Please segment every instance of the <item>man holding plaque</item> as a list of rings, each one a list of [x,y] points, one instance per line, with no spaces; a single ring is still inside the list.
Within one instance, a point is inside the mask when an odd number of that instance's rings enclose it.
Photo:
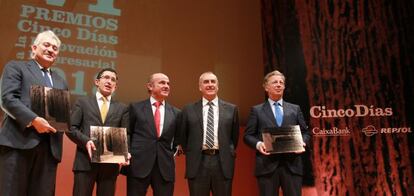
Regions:
[[[55,185],[57,165],[61,160],[63,133],[52,127],[48,121],[34,112],[31,107],[31,102],[30,93],[31,87],[35,85],[67,90],[67,86],[66,81],[53,70],[51,68],[57,57],[61,43],[58,37],[51,31],[46,31],[38,34],[31,48],[31,61],[11,61],[5,65],[3,72],[1,86],[1,106],[5,114],[0,133],[0,193],[5,196],[14,195],[50,196],[55,194]]]
[[[262,135],[264,131],[270,128],[283,129],[292,125],[299,125],[302,137],[301,144],[304,148],[309,141],[310,137],[303,115],[299,106],[294,104],[289,103],[283,100],[283,95],[285,88],[285,77],[280,71],[272,71],[264,77],[263,86],[269,97],[267,101],[252,108],[249,116],[244,135],[244,142],[252,148],[257,150],[256,155],[256,163],[255,174],[257,178],[260,194],[262,196],[271,196],[278,195],[280,186],[284,195],[298,196],[301,195],[301,190],[303,170],[302,158],[303,148],[293,152],[291,151],[284,153],[271,154],[266,147]]]
[[[96,192],[98,196],[113,196],[115,193],[116,180],[119,173],[119,165],[126,165],[129,161],[122,161],[118,163],[91,163],[92,151],[97,150],[103,150],[97,145],[103,141],[95,142],[90,138],[91,126],[110,127],[120,127],[127,128],[129,124],[128,117],[128,107],[122,103],[115,101],[112,96],[117,87],[118,81],[117,73],[114,69],[108,68],[104,68],[98,73],[94,82],[98,90],[94,96],[81,98],[77,100],[72,110],[71,118],[70,129],[66,134],[73,142],[77,144],[77,148],[73,167],[74,179],[73,196],[91,196],[96,182],[97,186]]]

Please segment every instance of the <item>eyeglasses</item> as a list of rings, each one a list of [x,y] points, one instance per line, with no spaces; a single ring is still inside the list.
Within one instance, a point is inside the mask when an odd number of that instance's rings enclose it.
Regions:
[[[112,82],[116,83],[117,82],[117,78],[109,76],[110,75],[105,75],[100,77],[101,79],[110,80]]]

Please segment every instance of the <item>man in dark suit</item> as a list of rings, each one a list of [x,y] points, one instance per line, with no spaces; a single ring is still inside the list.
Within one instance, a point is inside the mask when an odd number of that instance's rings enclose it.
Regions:
[[[95,80],[95,84],[97,91],[95,95],[90,97],[84,97],[77,100],[72,110],[70,127],[70,131],[65,134],[77,145],[76,155],[73,168],[74,176],[74,180],[73,195],[85,196],[92,195],[95,181],[97,185],[97,196],[113,196],[115,193],[116,180],[119,173],[119,165],[108,163],[91,163],[92,151],[97,149],[94,142],[90,139],[90,126],[122,127],[127,128],[129,124],[128,121],[128,110],[127,106],[114,100],[112,96],[116,89],[118,80],[117,72],[113,69],[109,68],[105,68],[98,73]],[[128,164],[128,162],[119,162],[120,165]]]
[[[301,191],[303,168],[301,155],[304,151],[300,151],[293,153],[273,154],[267,153],[262,137],[262,131],[264,128],[285,126],[290,125],[299,125],[300,127],[304,143],[303,146],[309,141],[310,137],[303,115],[299,106],[294,104],[289,103],[283,100],[283,95],[285,87],[285,77],[280,71],[273,71],[265,76],[263,84],[264,88],[268,95],[269,99],[264,103],[254,106],[251,111],[246,127],[244,135],[244,142],[253,149],[257,149],[256,156],[256,163],[255,174],[257,178],[260,194],[262,196],[271,196],[278,195],[280,186],[282,188],[283,194],[292,196],[297,195],[301,195]]]
[[[180,131],[183,133],[180,139],[182,147],[186,156],[186,173],[185,175],[188,180],[190,195],[197,196],[209,196],[211,191],[214,196],[227,196],[231,195],[232,189],[232,180],[234,173],[235,159],[239,133],[239,125],[238,110],[236,106],[232,104],[219,99],[217,95],[218,91],[218,80],[215,74],[211,72],[204,72],[199,79],[199,89],[202,94],[202,99],[192,104],[186,105],[182,112],[182,118],[180,124]]]
[[[158,196],[164,195],[169,196],[173,196],[175,176],[175,165],[174,154],[178,135],[176,119],[179,114],[179,110],[165,101],[170,92],[170,87],[169,78],[164,74],[160,73],[156,73],[151,75],[147,84],[147,88],[150,95],[150,98],[143,101],[131,104],[129,108],[130,118],[130,140],[131,164],[126,168],[127,180],[127,196],[145,196],[148,188],[151,184],[153,195]]]
[[[0,191],[1,195],[28,195],[41,196],[54,195],[57,164],[61,161],[63,132],[59,132],[53,127],[43,118],[37,115],[31,108],[30,89],[32,85],[37,85],[51,87],[58,89],[67,89],[66,81],[55,72],[51,68],[57,57],[61,43],[58,37],[51,31],[46,31],[38,34],[31,48],[32,52],[31,56],[33,60],[27,62],[19,61],[11,61],[4,66],[1,85],[1,94],[2,108],[5,113],[5,117],[0,132]]]

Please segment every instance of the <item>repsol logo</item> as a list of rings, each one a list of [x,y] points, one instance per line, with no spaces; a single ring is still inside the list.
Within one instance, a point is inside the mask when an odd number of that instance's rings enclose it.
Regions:
[[[371,125],[370,125],[360,130],[367,136],[372,136],[376,134],[396,134],[403,133],[407,134],[408,133],[412,133],[411,128],[412,127],[392,127],[382,128],[376,129],[375,126]]]
[[[379,108],[372,106],[374,105],[369,106],[363,105],[354,105],[353,108],[343,109],[330,109],[325,107],[327,106],[312,106],[310,109],[310,116],[313,118],[332,118],[353,117],[357,117],[374,116],[372,117],[378,116],[376,117],[385,116],[392,116],[393,114],[392,108]]]

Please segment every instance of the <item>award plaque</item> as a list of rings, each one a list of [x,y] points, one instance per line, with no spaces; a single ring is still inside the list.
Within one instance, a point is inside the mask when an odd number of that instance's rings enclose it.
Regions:
[[[303,145],[303,141],[299,125],[295,125],[293,126],[277,127],[265,128],[262,132],[263,141],[266,148],[266,151],[272,154],[281,153],[305,152]]]
[[[128,154],[127,135],[126,128],[112,127],[94,126],[90,126],[90,137],[93,142],[96,148],[92,153],[92,162],[99,163],[117,163],[126,162],[128,159]]]
[[[67,131],[69,127],[70,117],[70,95],[68,90],[66,90],[51,88],[38,85],[33,85],[30,90],[31,106],[32,111],[36,113],[37,115],[42,117],[49,122],[50,125],[55,128],[60,132],[63,131]]]

